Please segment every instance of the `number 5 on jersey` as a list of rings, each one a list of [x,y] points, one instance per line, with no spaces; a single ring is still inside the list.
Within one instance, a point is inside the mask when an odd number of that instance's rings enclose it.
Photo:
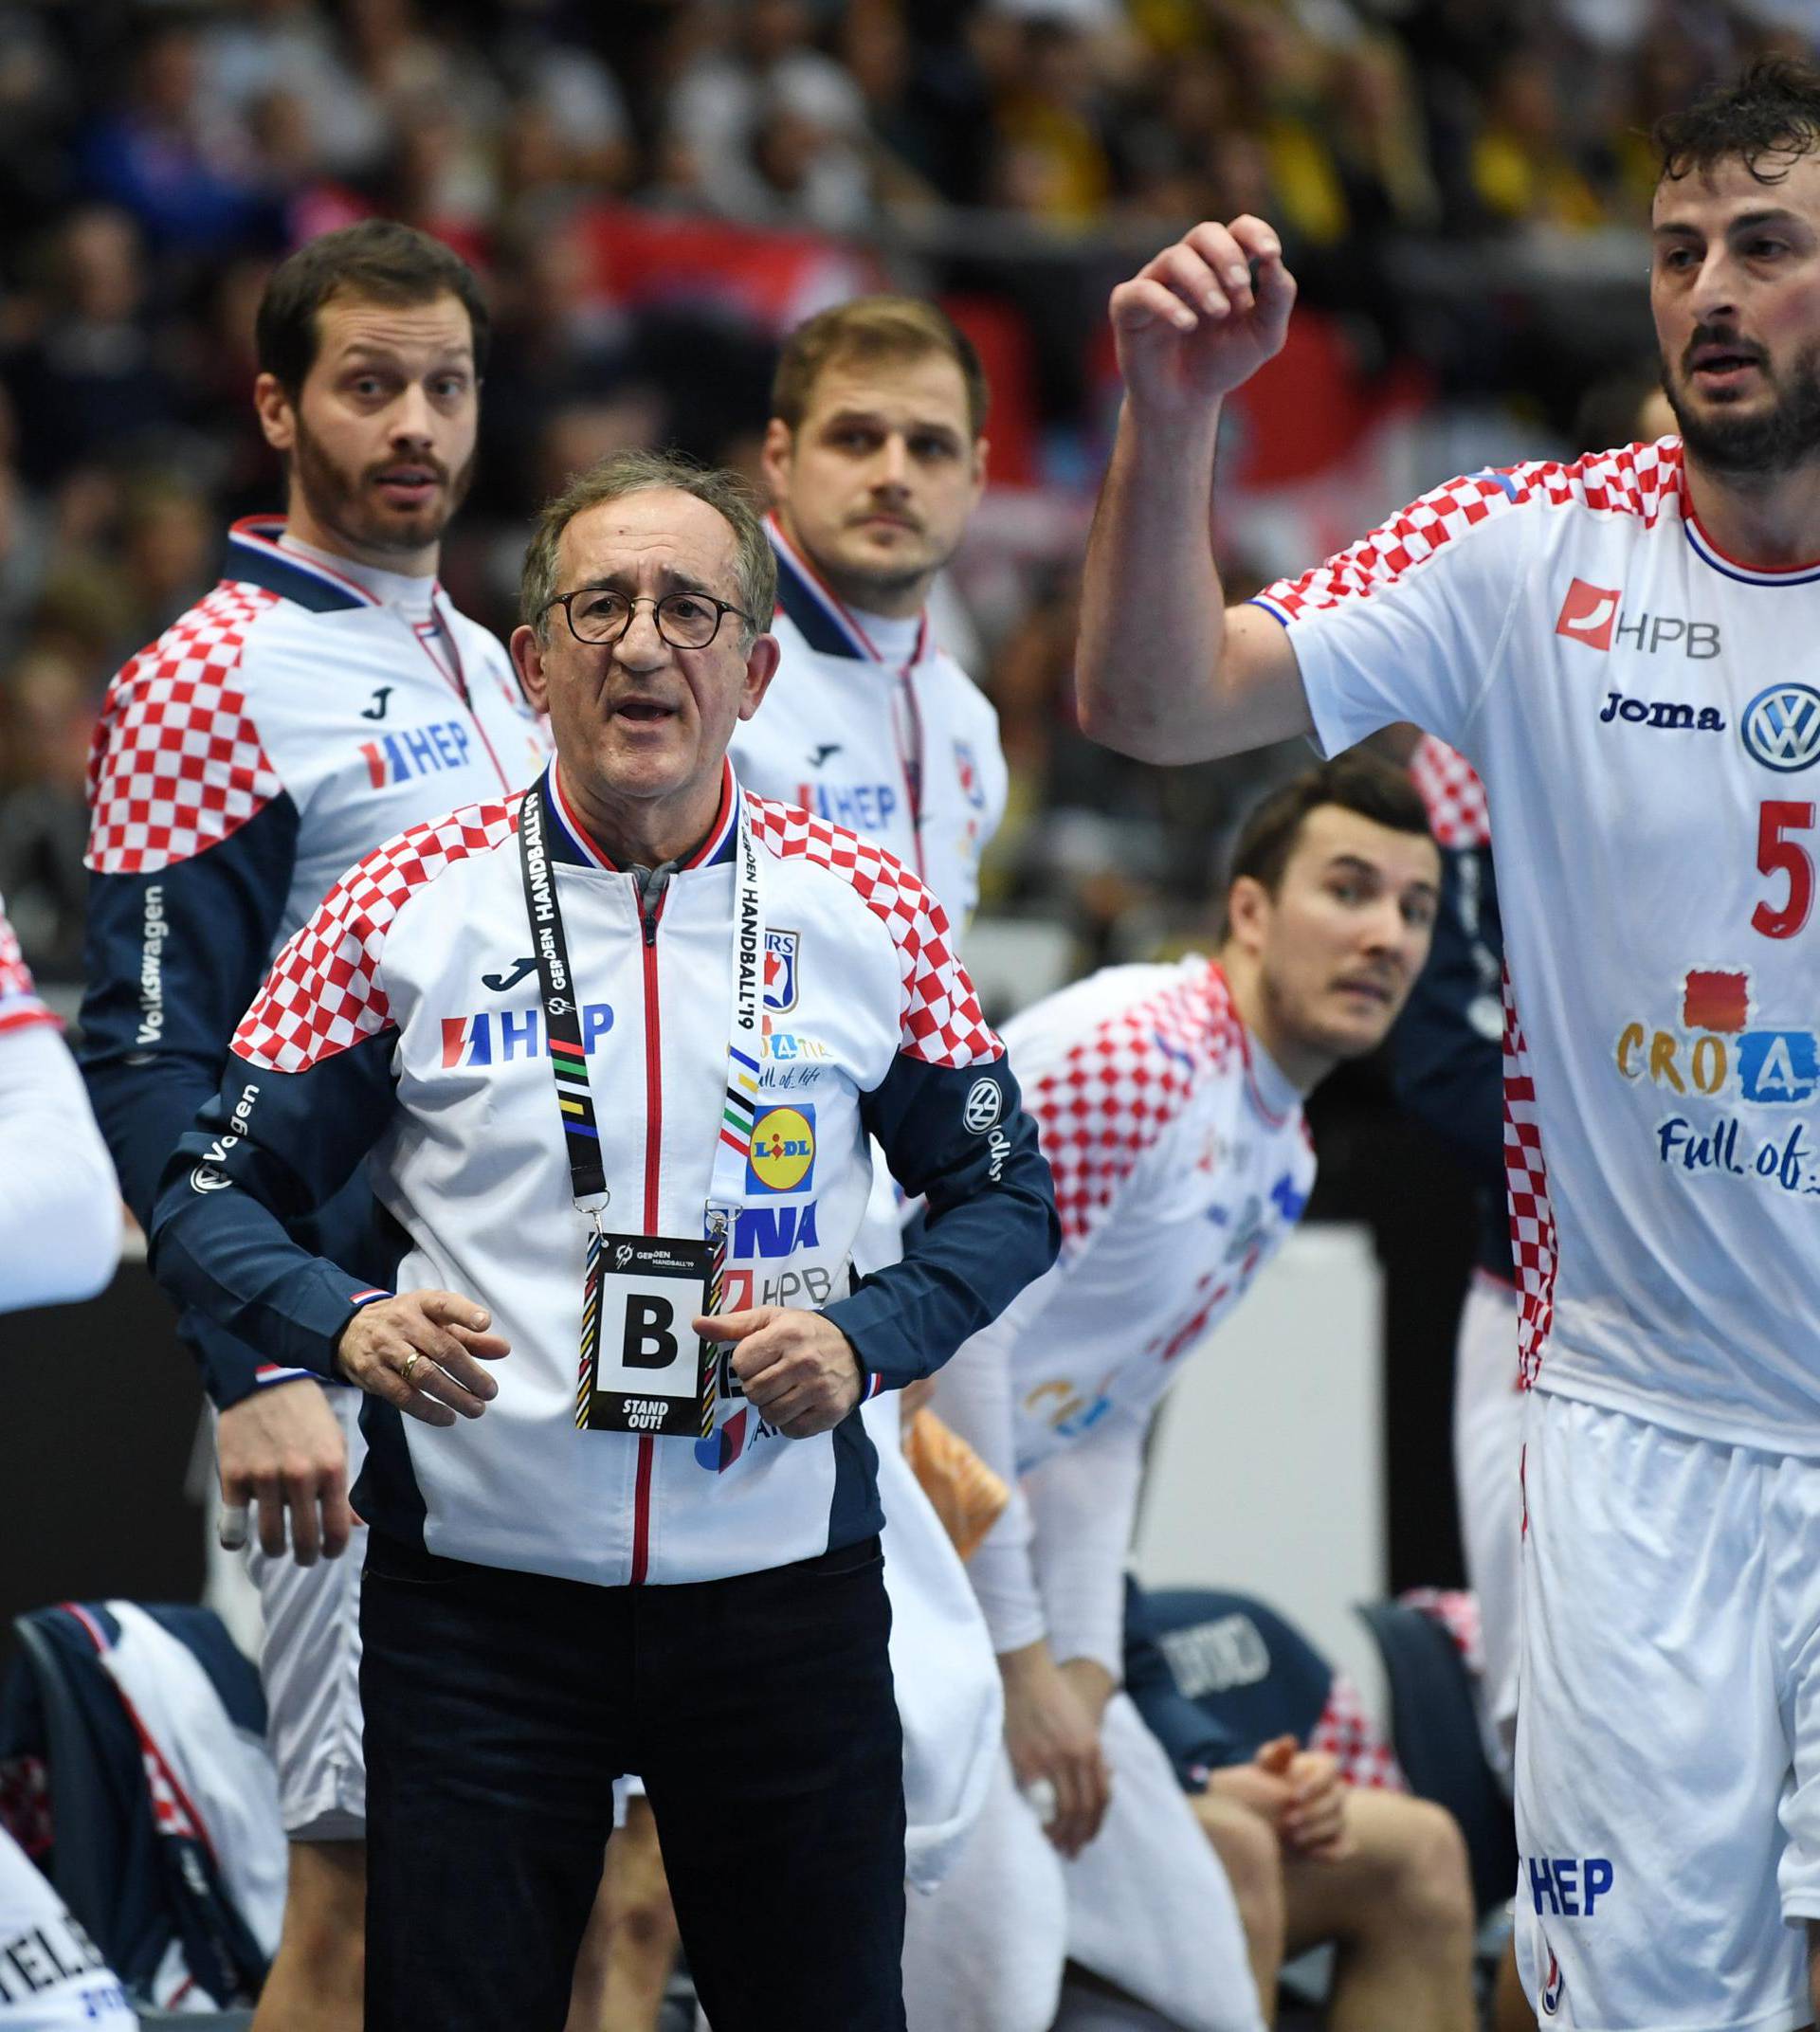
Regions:
[[[1815,872],[1811,852],[1789,835],[1813,829],[1816,807],[1811,802],[1766,800],[1760,807],[1757,856],[1759,872],[1786,877],[1788,893],[1778,908],[1766,898],[1757,902],[1751,919],[1754,930],[1769,938],[1793,937],[1808,921],[1814,897]]]

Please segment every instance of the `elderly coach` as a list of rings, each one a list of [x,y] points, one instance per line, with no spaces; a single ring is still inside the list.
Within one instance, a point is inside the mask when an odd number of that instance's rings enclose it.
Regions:
[[[282,1359],[360,1384],[370,1452],[355,1500],[372,1527],[362,1617],[369,1798],[367,2032],[561,2027],[620,1772],[644,1774],[693,1972],[715,2027],[900,2028],[904,1811],[871,1449],[855,1406],[934,1369],[1050,1262],[1057,1234],[1048,1173],[998,1042],[985,1025],[937,902],[887,854],[816,818],[743,794],[725,757],[734,725],[758,709],[775,662],[772,550],[733,481],[666,459],[624,454],[585,474],[544,512],[528,553],[514,656],[532,701],[550,713],[557,758],[526,792],[410,829],[350,870],[280,957],[237,1034],[223,1088],[166,1170],[153,1250],[167,1287]],[[400,1243],[394,1296],[293,1244],[282,1226],[364,1163]],[[846,1261],[869,1189],[868,1134],[935,1215],[915,1254],[857,1283]]]

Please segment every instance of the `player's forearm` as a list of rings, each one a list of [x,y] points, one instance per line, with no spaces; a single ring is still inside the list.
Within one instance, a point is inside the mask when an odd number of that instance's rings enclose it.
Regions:
[[[1220,405],[1212,401],[1189,423],[1145,416],[1127,402],[1098,503],[1084,567],[1077,662],[1079,707],[1083,729],[1094,739],[1138,759],[1161,763],[1198,759],[1235,744],[1224,739],[1217,682],[1225,644],[1225,596],[1213,557],[1210,526],[1211,482]]]

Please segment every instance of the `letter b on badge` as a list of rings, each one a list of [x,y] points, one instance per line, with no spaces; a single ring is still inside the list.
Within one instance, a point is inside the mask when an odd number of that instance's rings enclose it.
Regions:
[[[628,1297],[621,1364],[628,1370],[664,1370],[671,1366],[680,1352],[678,1338],[671,1330],[675,1315],[673,1304],[666,1298],[635,1293]]]
[[[689,1322],[706,1308],[711,1263],[706,1243],[687,1238],[603,1236],[598,1291],[591,1301],[584,1295],[584,1363],[575,1422],[588,1430],[628,1432],[646,1436],[699,1436],[704,1352]],[[585,1324],[590,1317],[598,1320],[598,1359],[589,1357]]]

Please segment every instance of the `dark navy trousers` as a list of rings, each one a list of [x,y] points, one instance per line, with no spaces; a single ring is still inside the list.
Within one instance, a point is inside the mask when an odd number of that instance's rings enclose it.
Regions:
[[[368,1783],[367,2032],[563,2032],[575,1957],[599,1883],[617,1775],[640,1773],[650,1798],[689,1968],[716,2032],[901,2032],[904,1838],[901,1736],[887,1656],[890,1614],[878,1539],[769,1570],[707,1583],[615,1588],[449,1561],[372,1533],[362,1590],[362,1695]]]

